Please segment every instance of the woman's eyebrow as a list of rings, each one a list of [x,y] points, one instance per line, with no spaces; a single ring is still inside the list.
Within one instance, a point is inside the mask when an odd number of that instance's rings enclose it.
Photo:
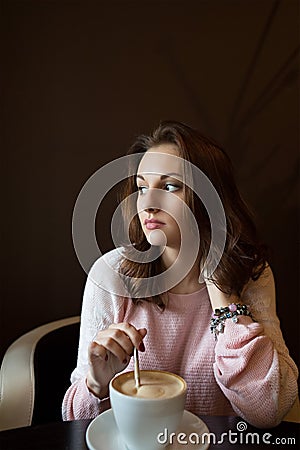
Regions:
[[[182,175],[177,173],[169,173],[160,176],[160,179],[163,180],[170,177],[182,179]],[[142,175],[138,174],[137,173],[136,177],[145,181],[145,179]],[[153,175],[156,173],[149,172],[149,175]]]

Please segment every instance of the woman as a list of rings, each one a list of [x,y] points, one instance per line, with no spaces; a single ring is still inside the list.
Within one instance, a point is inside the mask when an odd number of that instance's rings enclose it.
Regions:
[[[164,122],[149,136],[140,136],[130,149],[137,175],[128,177],[123,194],[124,223],[132,243],[119,251],[114,250],[96,261],[88,276],[83,300],[78,362],[71,378],[72,384],[66,393],[63,404],[63,419],[68,420],[94,417],[109,407],[108,384],[117,372],[133,369],[132,353],[135,346],[140,350],[140,368],[165,370],[179,374],[188,382],[186,409],[198,415],[238,415],[257,427],[269,427],[278,424],[291,407],[297,395],[297,369],[289,354],[282,337],[275,309],[275,292],[273,275],[266,259],[266,249],[259,241],[251,216],[236,187],[229,158],[219,146],[190,127],[177,122]],[[210,195],[205,195],[206,176],[211,182]],[[219,211],[216,198],[221,201]]]

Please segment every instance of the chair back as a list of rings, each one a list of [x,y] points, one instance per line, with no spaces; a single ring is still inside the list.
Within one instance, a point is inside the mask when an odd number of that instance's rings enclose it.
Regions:
[[[18,338],[6,351],[2,362],[0,374],[0,431],[8,429],[61,420],[61,407],[64,394],[70,384],[70,375],[76,364],[79,336],[79,316],[75,316],[45,324],[32,330]]]

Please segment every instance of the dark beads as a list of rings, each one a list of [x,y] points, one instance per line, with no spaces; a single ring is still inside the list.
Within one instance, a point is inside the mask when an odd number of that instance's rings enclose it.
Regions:
[[[251,312],[248,309],[247,305],[242,304],[238,303],[233,303],[226,307],[221,307],[214,310],[210,323],[210,329],[211,333],[214,333],[216,340],[218,334],[224,332],[225,324],[226,319],[232,318],[233,323],[238,323],[238,315],[244,315],[248,316],[252,318]]]

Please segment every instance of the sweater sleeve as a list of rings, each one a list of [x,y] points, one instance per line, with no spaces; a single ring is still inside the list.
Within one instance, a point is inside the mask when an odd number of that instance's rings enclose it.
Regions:
[[[63,420],[69,420],[89,418],[94,418],[109,407],[109,398],[100,399],[91,393],[88,389],[86,383],[86,377],[89,369],[88,354],[88,349],[89,345],[94,339],[99,330],[108,328],[110,324],[121,321],[123,312],[123,299],[119,296],[111,293],[109,288],[104,288],[104,283],[100,282],[107,274],[106,284],[107,286],[109,273],[101,257],[95,264],[91,270],[87,279],[83,297],[81,316],[79,344],[77,361],[77,365],[71,376],[71,384],[64,396],[62,407],[62,416]]]
[[[239,316],[238,324],[227,319],[223,335],[219,334],[215,349],[214,375],[218,384],[237,414],[253,425],[261,428],[276,426],[290,409],[297,395],[297,368],[290,356],[282,336],[275,306],[275,291],[273,275],[271,270],[268,266],[258,281],[250,281],[242,294],[242,301],[250,306],[255,322],[248,316]]]

